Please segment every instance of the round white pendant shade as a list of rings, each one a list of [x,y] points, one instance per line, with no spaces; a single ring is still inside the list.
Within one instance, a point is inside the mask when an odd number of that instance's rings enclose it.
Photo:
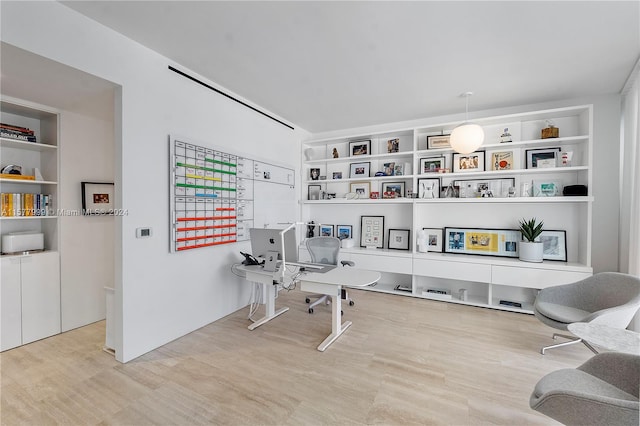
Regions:
[[[457,152],[463,154],[468,154],[477,150],[482,144],[484,140],[484,131],[480,125],[469,123],[465,123],[453,129],[450,138],[450,146]]]

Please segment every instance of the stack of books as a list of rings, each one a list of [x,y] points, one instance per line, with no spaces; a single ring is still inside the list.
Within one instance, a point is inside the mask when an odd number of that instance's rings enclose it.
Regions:
[[[4,217],[29,216],[46,216],[50,215],[51,200],[51,196],[47,194],[15,193],[0,193],[0,215]]]
[[[36,137],[34,131],[25,127],[9,124],[4,123],[0,123],[0,137],[5,138],[23,141],[30,142],[37,142]]]

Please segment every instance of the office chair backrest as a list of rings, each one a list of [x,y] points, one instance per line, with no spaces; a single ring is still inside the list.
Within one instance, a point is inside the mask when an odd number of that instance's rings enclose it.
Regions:
[[[311,258],[311,263],[320,263],[333,265],[337,265],[338,261],[338,255],[341,243],[339,239],[334,237],[323,237],[306,238],[306,246]]]

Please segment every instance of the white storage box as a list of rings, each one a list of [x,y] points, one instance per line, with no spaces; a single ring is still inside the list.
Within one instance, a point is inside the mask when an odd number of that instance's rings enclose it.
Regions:
[[[44,250],[44,240],[43,233],[25,232],[16,232],[2,235],[2,253],[5,254],[21,253],[27,251]]]

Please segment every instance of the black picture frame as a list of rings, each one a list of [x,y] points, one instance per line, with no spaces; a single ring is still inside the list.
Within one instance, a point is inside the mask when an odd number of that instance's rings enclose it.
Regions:
[[[322,189],[322,185],[308,185],[308,200],[319,200],[320,198],[320,193]]]
[[[417,182],[418,190],[418,199],[440,198],[440,187],[441,185],[440,178],[418,178]],[[431,192],[434,194],[430,197],[427,197],[428,190],[429,186],[427,185],[431,182],[433,184]]]
[[[114,215],[115,200],[115,196],[114,192],[115,186],[113,182],[89,182],[85,181],[81,183],[82,209],[82,215]]]
[[[450,141],[450,135],[427,135],[427,149],[444,149],[451,148]]]
[[[336,237],[340,239],[340,240],[352,238],[353,236],[353,229],[352,225],[336,225]]]
[[[428,174],[437,173],[446,168],[446,156],[435,156],[433,157],[428,157],[420,158],[419,163],[419,174]]]
[[[543,260],[567,262],[567,246],[566,231],[562,230],[544,230],[539,237],[539,239],[543,244]]]
[[[395,181],[397,182],[382,182],[381,186],[382,190],[383,198],[400,198],[404,197],[405,191],[405,182],[401,182]],[[388,192],[393,192],[394,196],[385,196],[385,193],[390,193]]]
[[[522,234],[520,230],[514,229],[476,228],[454,227],[445,227],[443,238],[443,249],[444,253],[488,256],[517,258],[519,255],[519,243],[522,239]]]
[[[397,250],[410,250],[410,229],[388,229],[388,249]]]
[[[477,151],[467,154],[453,153],[452,158],[452,172],[456,173],[475,172],[481,172],[485,171],[485,151]]]
[[[370,170],[371,162],[360,162],[358,163],[350,163],[350,171],[349,178],[370,178]]]
[[[531,169],[542,168],[539,166],[539,162],[544,161],[552,161],[553,165],[545,167],[552,168],[557,167],[557,163],[558,157],[561,151],[561,147],[548,147],[550,148],[526,149],[526,169]]]
[[[367,247],[384,248],[384,216],[371,216],[367,215],[361,217],[360,247]]]
[[[350,156],[360,156],[371,155],[371,140],[359,140],[355,141],[349,141],[349,148]]]

